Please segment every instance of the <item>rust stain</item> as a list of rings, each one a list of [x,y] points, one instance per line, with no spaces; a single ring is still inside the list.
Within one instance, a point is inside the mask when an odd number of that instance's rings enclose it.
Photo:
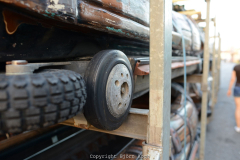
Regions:
[[[171,68],[173,69],[180,68],[184,67],[184,63],[182,62],[175,62],[171,64]],[[195,60],[193,61],[188,61],[186,62],[186,66],[190,66],[193,65],[198,64],[201,62],[199,60]]]
[[[9,10],[3,10],[2,12],[4,20],[6,31],[10,35],[15,33],[17,29],[22,23],[26,23],[35,25],[38,24],[29,18],[17,13],[13,12]]]
[[[131,37],[143,40],[148,40],[149,38],[149,28],[142,25],[133,21],[113,13],[106,10],[93,4],[91,4],[82,1],[79,6],[79,20],[89,24],[98,29],[113,33],[120,35],[125,35],[123,36]]]
[[[90,127],[90,125],[82,124],[74,124],[74,126],[78,128],[87,129],[87,131]]]
[[[91,0],[93,1],[101,4],[103,8],[105,8],[112,11],[116,13],[120,13],[121,15],[133,20],[146,26],[149,26],[149,0]]]
[[[93,33],[94,32],[105,32],[117,35],[123,37],[127,37],[137,39],[143,41],[149,41],[149,28],[135,21],[136,17],[135,18],[126,16],[128,9],[122,6],[126,6],[125,2],[120,1],[113,4],[112,5],[112,1],[104,1],[104,4],[110,6],[118,6],[119,11],[122,9],[121,13],[119,12],[115,12],[116,10],[109,7],[104,7],[99,4],[100,0],[91,1],[87,1],[79,0],[77,5],[77,1],[71,0],[62,2],[55,0],[46,1],[36,0],[20,0],[22,1],[14,0],[0,0],[1,3],[6,3],[10,8],[14,7],[17,9],[21,9],[21,14],[29,15],[25,17],[8,18],[10,17],[14,17],[4,13],[6,28],[8,34],[13,34],[22,23],[29,23],[31,24],[36,22],[40,23],[45,27],[49,28],[53,26],[60,28],[69,30],[85,32],[85,31]],[[27,20],[26,17],[30,17]],[[36,20],[34,22],[30,20]]]
[[[149,65],[140,65],[140,62],[137,62],[134,70],[134,75],[149,75],[149,71],[150,67]]]

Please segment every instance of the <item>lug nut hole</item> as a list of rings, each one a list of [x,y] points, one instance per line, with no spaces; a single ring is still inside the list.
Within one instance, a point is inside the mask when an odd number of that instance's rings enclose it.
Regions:
[[[120,102],[118,105],[118,108],[120,108],[122,104]]]
[[[117,86],[119,86],[119,81],[117,79],[115,82],[116,87]]]

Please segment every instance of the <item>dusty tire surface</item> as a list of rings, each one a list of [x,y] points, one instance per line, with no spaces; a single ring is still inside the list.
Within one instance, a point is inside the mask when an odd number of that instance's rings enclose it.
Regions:
[[[9,75],[9,76],[2,74],[0,76],[0,133],[19,133],[27,130],[31,130],[48,126],[64,121],[76,115],[83,107],[86,102],[86,89],[84,80],[81,75],[69,70],[47,70],[47,71],[30,75]]]
[[[109,76],[112,70],[115,66],[119,64],[123,64],[128,70],[130,74],[129,77],[133,83],[133,78],[132,69],[129,61],[127,57],[123,52],[116,50],[105,50],[96,54],[90,62],[84,75],[85,83],[86,81],[87,95],[88,95],[86,104],[84,108],[83,112],[88,122],[95,127],[100,129],[109,130],[114,130],[120,127],[121,125],[127,117],[132,103],[132,98],[133,94],[130,92],[129,98],[130,100],[126,108],[128,108],[122,114],[117,117],[111,114],[107,101],[106,93],[107,93],[106,89]],[[134,90],[131,88],[131,92]]]

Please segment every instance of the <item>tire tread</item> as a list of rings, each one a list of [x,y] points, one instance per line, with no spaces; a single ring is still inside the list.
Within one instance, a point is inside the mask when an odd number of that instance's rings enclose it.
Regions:
[[[0,75],[0,133],[17,133],[28,130],[40,128],[55,124],[63,121],[77,114],[82,109],[85,104],[86,100],[86,88],[84,80],[80,75],[72,71],[66,70],[47,70],[42,72],[31,75],[14,75],[9,76],[5,75]]]

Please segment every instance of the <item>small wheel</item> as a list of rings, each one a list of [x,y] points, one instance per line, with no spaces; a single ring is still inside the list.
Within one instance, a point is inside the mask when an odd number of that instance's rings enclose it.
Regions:
[[[133,82],[132,69],[129,60],[123,52],[116,50],[105,50],[96,54],[90,62],[85,73],[85,77],[87,92],[88,95],[86,104],[84,107],[84,114],[88,122],[97,128],[101,129],[110,130],[114,130],[118,128],[123,122],[127,117],[130,108],[132,103]]]

